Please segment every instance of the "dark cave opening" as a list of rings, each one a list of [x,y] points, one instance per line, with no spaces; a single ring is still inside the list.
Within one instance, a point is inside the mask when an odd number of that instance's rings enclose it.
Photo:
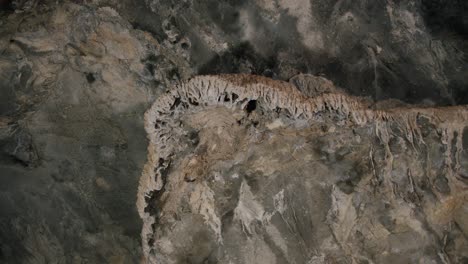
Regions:
[[[251,113],[256,109],[257,105],[257,100],[250,100],[247,104],[245,109],[247,113]]]

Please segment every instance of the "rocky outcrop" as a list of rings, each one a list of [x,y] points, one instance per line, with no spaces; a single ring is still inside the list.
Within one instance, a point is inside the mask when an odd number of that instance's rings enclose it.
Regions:
[[[466,232],[467,167],[463,141],[468,115],[468,108],[464,106],[434,108],[422,107],[405,107],[374,109],[368,101],[324,87],[325,92],[312,97],[306,96],[291,84],[251,75],[198,76],[175,87],[159,97],[145,115],[145,127],[149,137],[148,160],[140,180],[137,206],[144,223],[142,234],[144,256],[149,263],[209,262],[244,263],[318,263],[350,260],[384,263],[398,259],[406,263],[421,260],[426,262],[461,261],[466,258],[462,249],[467,247]],[[447,237],[452,237],[453,248],[447,252]],[[413,237],[414,243],[404,246],[399,243],[408,243],[406,236]],[[315,84],[308,88],[317,90]]]
[[[416,1],[268,0],[217,1],[129,0],[0,0],[0,263],[138,263],[142,255],[151,262],[287,263],[368,262],[464,262],[466,231],[464,189],[466,178],[466,132],[462,125],[465,109],[457,106],[467,103],[466,1],[420,0]],[[152,112],[148,112],[149,150],[145,130],[144,112],[157,99]],[[293,84],[245,75],[219,76],[225,72],[261,75]]]

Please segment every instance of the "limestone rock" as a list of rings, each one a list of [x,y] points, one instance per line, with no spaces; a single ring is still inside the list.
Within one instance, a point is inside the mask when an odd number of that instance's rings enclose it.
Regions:
[[[466,187],[468,176],[466,113],[468,77],[466,1],[419,0],[415,1],[269,0],[179,0],[0,0],[0,263],[230,263],[406,263],[466,263]],[[242,72],[248,75],[222,75]]]
[[[200,76],[178,85],[159,97],[145,115],[145,125],[149,140],[148,160],[141,178],[137,203],[143,222],[142,241],[145,260],[149,263],[389,263],[396,261],[403,263],[460,263],[467,260],[468,244],[466,236],[467,183],[463,176],[468,156],[463,141],[467,128],[468,106],[430,108],[406,107],[372,110],[365,100],[334,91],[309,97],[291,84],[250,75],[221,75],[217,76]],[[326,89],[331,83],[322,80],[320,88]],[[194,143],[192,134],[198,138]]]

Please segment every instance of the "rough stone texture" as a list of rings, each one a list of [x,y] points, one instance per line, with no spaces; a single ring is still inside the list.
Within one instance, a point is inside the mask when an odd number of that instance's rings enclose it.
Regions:
[[[466,69],[467,62],[468,2],[464,0],[412,0],[408,1],[378,0],[369,1],[359,0],[229,0],[184,1],[160,0],[131,1],[108,0],[100,2],[114,5],[136,27],[152,32],[162,45],[172,48],[187,56],[194,70],[200,74],[237,73],[251,73],[286,80],[299,73],[309,73],[324,76],[355,95],[369,96],[378,100],[394,98],[408,102],[443,105],[468,103],[467,91],[468,77]]]
[[[0,147],[0,258],[2,263],[137,263],[141,257],[140,238],[141,223],[134,205],[139,175],[145,159],[146,140],[143,128],[143,113],[158,92],[153,75],[157,73],[168,86],[170,78],[165,76],[175,65],[148,33],[133,30],[112,8],[89,8],[73,4],[68,4],[52,9],[42,8],[31,14],[11,14],[2,23],[0,69],[1,96]],[[149,71],[147,61],[154,57],[160,58],[153,70]]]
[[[146,114],[146,129],[149,138],[148,161],[140,181],[138,206],[143,220],[143,252],[148,263],[395,263],[462,263],[468,261],[467,218],[468,153],[463,143],[468,117],[468,107],[424,108],[392,107],[385,109],[374,109],[361,99],[335,92],[329,83],[315,77],[304,77],[303,91],[317,91],[317,82],[322,85],[322,94],[309,97],[290,84],[249,75],[198,76],[187,83],[181,84],[159,97]]]
[[[340,94],[362,95],[359,107],[390,112],[394,109],[406,109],[413,114],[427,107],[467,104],[467,1],[316,0],[312,1],[258,0],[227,1],[166,0],[0,0],[0,263],[137,263],[148,256],[149,238],[163,245],[152,252],[168,260],[197,263],[212,259],[254,262],[243,258],[256,257],[260,262],[301,263],[303,259],[315,263],[334,262],[326,257],[332,255],[344,263],[351,262],[349,244],[358,249],[371,248],[369,252],[355,250],[355,262],[365,262],[361,256],[378,263],[384,251],[402,244],[411,252],[383,254],[391,259],[425,256],[440,262],[463,262],[466,232],[466,211],[461,182],[466,182],[466,152],[456,152],[467,146],[466,129],[456,126],[453,132],[431,126],[433,120],[417,119],[417,126],[409,124],[424,139],[425,145],[407,138],[408,131],[391,130],[388,144],[398,179],[382,177],[366,186],[369,169],[364,166],[372,159],[378,176],[388,151],[376,137],[376,123],[359,124],[352,132],[350,124],[338,126],[339,120],[328,121],[327,116],[318,124],[300,123],[298,132],[296,117],[283,117],[278,124],[274,111],[262,110],[266,105],[260,101],[240,106],[234,115],[223,106],[202,110],[193,118],[180,111],[186,127],[169,132],[176,138],[186,132],[179,156],[158,162],[160,178],[139,178],[147,158],[143,113],[165,90],[198,74],[251,73],[291,82],[304,96],[313,97]],[[194,170],[178,188],[197,187],[180,195],[193,194],[183,208],[185,220],[170,235],[153,233],[153,226],[143,224],[151,222],[161,209],[177,212],[180,202],[168,191],[150,192],[156,189],[172,188],[168,176],[178,174],[172,162],[181,162],[195,150],[204,153],[200,146],[217,142],[237,147],[202,164],[216,166]],[[332,209],[344,199],[351,199],[357,223],[346,238],[336,237],[323,247],[319,242],[344,228],[348,222],[338,217],[342,209]],[[203,129],[201,124],[218,127],[221,121],[235,138],[218,139],[215,130]],[[380,192],[370,195],[367,190],[388,190],[389,183],[380,183],[384,179],[396,182],[395,198]],[[221,163],[233,155],[244,156],[231,170]],[[418,199],[401,192],[411,177]],[[207,223],[203,211],[211,208],[221,219]],[[284,164],[274,175],[279,181],[269,181],[268,168]],[[368,204],[373,215],[363,215],[357,204]],[[456,123],[458,110],[451,110],[443,117]],[[387,238],[373,245],[377,239],[363,239],[370,233]],[[444,172],[449,158],[458,174]],[[258,163],[277,162],[257,171]],[[430,216],[434,208],[445,208],[437,216]],[[157,203],[163,199],[172,201],[170,207]],[[422,230],[410,225],[410,220],[422,224]],[[239,127],[231,122],[245,116]],[[400,222],[405,213],[410,215],[404,225]],[[252,145],[249,153],[240,142]],[[249,255],[258,243],[258,254]],[[275,145],[267,145],[271,133]],[[421,178],[421,166],[429,170]],[[298,234],[308,234],[309,238],[299,239]],[[376,233],[383,225],[388,232]],[[282,198],[289,207],[281,209]],[[216,181],[206,181],[205,177],[216,177]],[[171,248],[187,250],[171,253]],[[220,185],[220,179],[233,184]],[[163,231],[167,225],[154,225]],[[393,203],[403,198],[402,206]],[[181,179],[173,177],[172,185]],[[190,231],[183,228],[192,223]],[[353,164],[358,160],[365,165]]]

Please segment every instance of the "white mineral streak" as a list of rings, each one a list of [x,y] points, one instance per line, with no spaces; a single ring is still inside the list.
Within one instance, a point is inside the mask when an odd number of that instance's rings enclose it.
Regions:
[[[417,107],[407,108],[403,107],[383,110],[374,110],[361,98],[347,95],[343,93],[328,93],[313,97],[304,96],[294,85],[280,81],[276,81],[262,77],[241,74],[239,75],[199,76],[185,83],[181,83],[158,98],[145,115],[145,128],[149,138],[148,157],[140,180],[137,199],[137,207],[144,224],[142,234],[144,254],[147,258],[150,249],[147,241],[152,235],[153,231],[151,226],[155,221],[154,217],[144,210],[147,206],[145,199],[153,192],[159,190],[163,187],[161,172],[165,167],[175,151],[176,133],[180,126],[180,119],[189,108],[197,108],[209,106],[223,106],[229,108],[244,108],[250,100],[258,100],[263,108],[273,110],[278,108],[289,111],[292,119],[314,121],[319,114],[328,111],[344,117],[351,123],[360,126],[371,123],[375,124],[376,134],[385,146],[386,152],[387,171],[390,172],[392,164],[392,155],[388,146],[390,129],[387,124],[391,121],[397,124],[406,134],[407,139],[412,145],[419,144],[424,144],[420,129],[416,122],[417,117],[423,116],[441,131],[441,139],[446,146],[445,157],[446,172],[450,175],[459,168],[458,157],[461,150],[463,128],[467,125],[468,111],[468,106],[459,106],[435,108],[427,108]],[[455,136],[456,157],[454,165],[451,158],[452,148],[451,143]]]
[[[254,232],[251,227],[254,221],[258,221],[262,222],[265,212],[261,204],[256,201],[255,197],[252,193],[248,184],[243,181],[241,185],[240,191],[240,195],[238,204],[234,211],[234,219],[238,220],[242,224],[242,228],[245,233],[249,234],[253,234]]]

